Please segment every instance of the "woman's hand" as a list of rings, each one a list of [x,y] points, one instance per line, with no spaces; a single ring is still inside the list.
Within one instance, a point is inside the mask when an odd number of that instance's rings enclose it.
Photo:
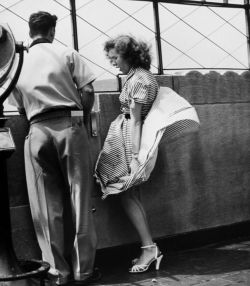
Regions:
[[[137,158],[132,158],[130,165],[130,174],[131,174],[135,173],[139,166],[139,162]]]

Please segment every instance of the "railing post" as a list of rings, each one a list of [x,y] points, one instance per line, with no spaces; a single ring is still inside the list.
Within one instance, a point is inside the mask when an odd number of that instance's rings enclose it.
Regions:
[[[163,64],[162,55],[161,40],[160,25],[159,16],[158,1],[154,1],[153,4],[154,15],[155,25],[155,35],[157,48],[158,64],[158,74],[163,74]]]
[[[246,23],[246,30],[247,42],[247,46],[248,62],[248,68],[250,71],[250,12],[249,8],[250,10],[249,0],[244,0],[245,7]]]
[[[79,50],[78,43],[78,39],[77,26],[76,11],[75,0],[70,0],[71,12],[71,16],[72,26],[73,40],[74,48],[77,52]]]

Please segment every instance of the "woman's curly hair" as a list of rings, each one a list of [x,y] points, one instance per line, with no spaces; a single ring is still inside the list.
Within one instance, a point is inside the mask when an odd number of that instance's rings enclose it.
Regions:
[[[140,67],[145,69],[148,70],[150,69],[151,61],[150,47],[147,43],[142,41],[138,41],[133,37],[129,35],[121,35],[109,40],[105,42],[104,47],[104,51],[105,51],[107,55],[108,53],[111,49],[115,49],[117,53],[121,55],[123,59],[125,59],[131,66],[135,68]]]

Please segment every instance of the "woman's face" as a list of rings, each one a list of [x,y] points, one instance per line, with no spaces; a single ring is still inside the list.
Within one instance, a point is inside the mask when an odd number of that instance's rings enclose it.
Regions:
[[[123,59],[121,55],[117,53],[115,49],[113,48],[114,49],[110,49],[107,55],[112,65],[120,69],[120,70],[123,74],[127,74],[129,71],[131,67],[129,63],[124,59]]]

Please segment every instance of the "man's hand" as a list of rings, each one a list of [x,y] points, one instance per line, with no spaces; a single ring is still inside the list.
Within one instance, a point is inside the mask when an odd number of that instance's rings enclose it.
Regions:
[[[80,89],[81,97],[81,99],[83,107],[84,112],[86,115],[90,113],[93,107],[94,101],[94,89],[92,83],[89,83]]]
[[[91,111],[93,107],[94,101],[94,89],[92,83],[90,83],[86,85],[80,90],[81,94],[81,99],[83,107],[84,115],[84,124],[85,124],[89,137],[91,134],[91,116],[90,118]]]

